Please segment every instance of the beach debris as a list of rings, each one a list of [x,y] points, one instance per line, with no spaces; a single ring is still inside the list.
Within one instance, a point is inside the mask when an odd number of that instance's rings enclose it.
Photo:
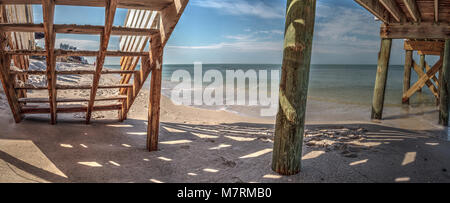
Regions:
[[[319,148],[324,148],[326,152],[335,151],[339,151],[345,157],[354,158],[358,157],[357,153],[369,149],[369,147],[362,145],[357,144],[364,140],[364,137],[368,130],[364,128],[356,128],[334,127],[336,128],[320,129],[309,129],[305,130],[305,136],[304,141],[306,146],[310,147]]]

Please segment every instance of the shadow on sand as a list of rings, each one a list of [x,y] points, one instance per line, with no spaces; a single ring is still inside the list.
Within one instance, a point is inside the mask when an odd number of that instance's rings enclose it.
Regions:
[[[63,121],[54,126],[45,125],[48,119],[26,119],[23,123],[0,127],[0,160],[7,164],[16,178],[12,181],[27,182],[195,182],[450,182],[450,176],[447,171],[450,167],[450,144],[439,137],[447,135],[440,131],[413,131],[383,126],[377,124],[307,125],[308,131],[325,133],[317,141],[328,143],[340,142],[334,131],[345,129],[365,129],[357,144],[364,147],[354,151],[352,156],[346,156],[341,148],[332,148],[321,145],[304,145],[302,171],[299,175],[286,177],[275,174],[270,167],[273,142],[273,125],[248,123],[238,123],[214,125],[198,125],[179,123],[161,123],[159,151],[153,152],[145,151],[146,133],[146,120],[129,120],[122,123],[111,121],[97,121],[91,125],[86,125],[78,121]],[[346,140],[352,145],[357,141]]]

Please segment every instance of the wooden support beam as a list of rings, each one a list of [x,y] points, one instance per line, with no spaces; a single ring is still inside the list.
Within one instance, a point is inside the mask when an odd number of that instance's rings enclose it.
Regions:
[[[405,58],[404,73],[403,90],[403,94],[404,94],[410,89],[411,81],[410,83],[411,78],[411,74],[413,51],[409,50],[406,50]],[[409,104],[409,98],[407,99],[402,101],[403,104]]]
[[[421,85],[418,91],[421,91],[421,87],[422,89],[425,84],[428,88],[429,88],[433,95],[437,97],[438,93],[437,94],[437,89],[431,81],[430,82],[431,77],[431,75],[429,79],[424,81],[425,83]],[[420,66],[416,64],[414,60],[413,63],[413,68],[420,78],[428,73],[424,72],[425,68],[425,60],[423,63],[424,65],[422,66],[421,64]],[[436,63],[440,65],[437,67],[433,66],[436,68],[441,68],[439,67],[443,64]],[[410,96],[412,96],[411,94]]]
[[[429,55],[440,56],[442,52],[427,51],[418,51],[418,54],[421,55]]]
[[[440,106],[439,123],[444,126],[447,127],[449,123],[449,107],[450,101],[449,103],[450,97],[449,99],[450,81],[450,39],[446,39],[445,44],[445,50],[441,59],[443,60],[442,75],[440,93]]]
[[[381,38],[400,39],[446,39],[450,38],[450,25],[443,23],[439,24],[423,22],[419,24],[383,24],[381,27],[380,34]]]
[[[139,71],[135,72],[134,77],[133,83],[133,87],[132,89],[128,89],[127,94],[128,100],[127,98],[126,107],[125,104],[125,100],[124,102],[124,106],[122,109],[122,113],[124,118],[126,118],[127,114],[135,100],[138,96],[138,94],[142,88],[145,83],[146,78],[147,78],[151,71],[150,68],[150,61],[149,57],[143,57],[142,60],[141,71]]]
[[[87,106],[70,106],[64,107],[66,106],[61,106],[57,108],[57,112],[60,113],[73,113],[86,112],[87,110]],[[50,109],[49,108],[41,107],[24,107],[20,110],[22,114],[46,114],[50,113]],[[121,105],[119,104],[114,104],[110,105],[102,105],[94,106],[93,111],[111,111],[120,109]]]
[[[82,86],[74,85],[56,85],[56,90],[71,90],[88,89],[92,89],[92,86],[88,85],[80,85]],[[126,84],[121,84],[117,85],[99,85],[98,84],[97,89],[106,89],[125,88],[132,88],[133,86],[134,85]],[[47,87],[43,86],[34,86],[27,85],[23,86],[17,87],[14,88],[20,90],[20,89],[39,90],[44,90],[48,89]]]
[[[55,71],[56,67],[56,56],[54,52],[56,34],[54,31],[54,20],[55,0],[42,0],[43,15],[45,39],[45,49],[47,53],[46,58],[47,84],[49,93],[50,109],[51,120],[51,124],[56,124],[57,114],[57,105],[56,100],[57,96],[56,85],[56,80],[57,80]]]
[[[84,50],[76,51],[66,50],[56,49],[54,54],[58,57],[65,56],[96,56],[100,55],[98,51],[82,51]],[[46,56],[47,52],[45,51],[33,50],[9,50],[4,52],[6,53],[4,54],[13,55],[23,55],[42,56]],[[106,51],[106,56],[114,57],[131,56],[147,56],[149,52],[134,52],[112,51]]]
[[[377,0],[355,0],[355,2],[356,2],[366,9],[383,22],[387,24],[389,24],[390,23],[389,14],[388,12],[381,3]]]
[[[107,4],[106,3],[105,16],[105,24],[103,34],[101,37],[101,42],[99,52],[99,56],[97,57],[96,68],[96,72],[93,79],[93,83],[90,95],[90,100],[88,105],[88,109],[86,115],[86,123],[90,122],[92,110],[93,108],[101,74],[106,54],[105,53],[107,50],[111,34],[112,27],[118,1],[116,0],[106,0]]]
[[[148,124],[147,147],[148,151],[156,151],[158,147],[159,121],[160,111],[161,87],[162,71],[163,50],[181,16],[189,1],[190,0],[175,0],[172,4],[160,11],[160,21],[159,25],[160,33],[157,35],[152,35],[150,45],[150,60],[152,69],[149,108]]]
[[[425,55],[419,55],[420,59],[419,63],[419,67],[421,71],[419,75],[419,73],[416,68],[413,69],[418,73],[419,77],[423,75],[424,74],[426,74],[423,71],[427,72],[425,70]],[[422,88],[421,87],[418,91],[418,92],[422,92]],[[430,84],[429,82],[426,83]],[[413,65],[415,66],[415,64]]]
[[[403,13],[400,8],[397,4],[396,1],[388,0],[379,0],[379,1],[389,12],[398,23],[402,23],[406,21],[406,19]]]
[[[95,74],[95,71],[87,70],[72,70],[70,71],[56,71],[56,75],[86,75]],[[46,73],[46,71],[38,71],[31,70],[27,71],[11,71],[10,74],[13,75],[45,75]],[[131,71],[113,70],[102,70],[101,74],[122,74],[120,75],[127,74],[133,74],[138,71]]]
[[[119,0],[117,4],[117,8],[137,9],[156,10],[158,11],[163,9],[170,5],[175,0]],[[99,7],[106,7],[108,3],[104,0],[55,0],[56,5],[80,6]],[[0,0],[0,4],[42,4],[41,0]]]
[[[419,77],[418,81],[404,94],[402,100],[405,101],[405,100],[410,98],[411,96],[425,85],[427,85],[432,92],[435,97],[438,98],[439,94],[437,93],[437,89],[434,85],[430,80],[432,76],[436,74],[440,69],[442,65],[442,60],[439,60],[433,67],[432,69],[425,74],[422,69],[420,69],[418,65],[414,62],[414,70],[418,73]]]
[[[104,26],[90,25],[63,24],[55,24],[54,27],[56,33],[69,34],[89,34],[93,35],[102,34],[103,30],[105,29]],[[18,23],[4,23],[0,25],[0,31],[7,32],[44,32],[44,24]],[[145,36],[149,36],[157,33],[160,30],[151,28],[149,29],[143,28],[139,28],[117,27],[112,27],[111,35],[124,35]]]
[[[408,11],[412,18],[413,18],[414,22],[418,23],[421,22],[421,15],[417,5],[416,0],[403,0],[404,3]]]
[[[439,81],[437,77],[435,76],[437,75],[434,75],[430,78],[433,80],[437,87],[437,89],[439,89]],[[425,62],[425,71],[427,72],[431,70],[432,69],[426,61]],[[436,92],[439,93],[438,91]]]
[[[388,71],[391,49],[392,43],[392,39],[381,39],[381,45],[378,62],[377,72],[375,85],[374,90],[373,102],[372,107],[372,112],[371,119],[382,119],[383,108],[384,104],[385,92],[387,80]]]
[[[146,12],[144,15],[145,20],[144,22],[136,20],[136,15],[138,19],[141,14],[142,16],[142,12],[133,13],[129,12],[128,14],[132,15],[131,22],[130,26],[141,27],[157,27],[160,21],[159,14]],[[146,37],[147,38],[132,36],[126,39],[123,45],[122,49],[129,51],[140,49],[140,51],[144,51],[147,40],[150,38]],[[134,70],[136,67],[140,58],[138,57],[123,57],[121,60],[121,69],[126,70]],[[121,80],[121,83],[127,84],[131,78],[131,75],[124,75]],[[126,88],[119,91],[122,94],[126,94]]]
[[[11,63],[11,60],[9,55],[3,54],[3,51],[5,47],[6,43],[6,37],[4,33],[0,33],[0,77],[3,87],[4,92],[6,97],[15,121],[17,123],[21,122],[22,118],[22,116],[20,112],[20,105],[17,100],[17,94],[13,86],[14,82],[14,78],[9,75],[9,71]]]
[[[5,49],[9,44],[10,48],[14,47],[11,34],[5,33],[0,31],[0,69],[1,79],[4,91],[6,96],[14,118],[15,122],[18,123],[22,120],[22,116],[20,113],[20,106],[16,99],[26,96],[26,91],[21,91],[17,92],[14,90],[15,76],[10,75],[8,74],[10,69],[11,61],[11,57],[4,54]],[[8,15],[5,6],[0,6],[0,22],[4,23],[8,21]],[[17,57],[13,57],[15,65],[20,61]]]
[[[152,70],[150,88],[148,114],[148,125],[147,146],[148,151],[154,151],[158,150],[159,123],[160,109],[161,90],[162,70],[162,60],[163,48],[161,45],[162,43],[160,35],[152,37],[150,44],[151,52],[150,50],[151,57],[150,55]]]
[[[438,52],[440,53],[444,51],[444,42],[442,41],[420,41],[406,40],[404,43],[404,49],[407,50],[415,51],[430,52]],[[421,55],[420,52],[419,55]]]
[[[434,11],[435,19],[435,23],[439,23],[439,0],[434,0]]]
[[[304,132],[306,106],[307,98],[311,57],[315,18],[316,0],[307,0],[303,1],[287,0],[287,11],[286,15],[284,52],[283,59],[280,89],[280,102],[276,122],[272,164],[272,169],[276,172],[283,175],[293,175],[298,173],[301,168],[302,148]],[[302,19],[302,23],[298,23],[298,19]]]
[[[46,98],[20,98],[19,101],[19,103],[49,103],[49,100]],[[87,98],[64,98],[60,99],[57,99],[56,103],[66,103],[85,102],[89,102],[89,99]],[[110,97],[96,98],[95,102],[96,101],[112,101],[121,100],[119,101],[125,100],[128,98],[126,97],[121,95],[117,95],[117,96]]]

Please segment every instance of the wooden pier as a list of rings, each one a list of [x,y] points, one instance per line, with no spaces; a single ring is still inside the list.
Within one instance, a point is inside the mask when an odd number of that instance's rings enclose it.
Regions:
[[[404,47],[406,54],[402,102],[408,105],[412,95],[422,90],[425,86],[430,89],[436,99],[440,109],[439,123],[447,127],[449,122],[450,58],[450,0],[354,0],[361,6],[374,15],[376,19],[382,22],[380,29],[380,37],[381,43],[377,66],[376,81],[374,87],[371,119],[382,119],[388,73],[393,39],[405,39]],[[284,54],[282,69],[282,76],[280,88],[280,105],[276,123],[274,150],[272,165],[273,170],[284,175],[291,175],[300,172],[306,105],[306,98],[308,90],[309,67],[310,63],[316,0],[304,0],[298,1],[288,0],[287,5]],[[430,64],[425,60],[428,55],[435,55],[441,57],[436,64]],[[419,79],[411,86],[411,73],[416,73]],[[420,56],[421,60],[417,62],[413,60],[413,52],[417,52]]]

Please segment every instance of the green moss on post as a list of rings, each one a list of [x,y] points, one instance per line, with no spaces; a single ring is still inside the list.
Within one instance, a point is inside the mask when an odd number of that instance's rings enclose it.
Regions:
[[[450,39],[445,40],[445,49],[442,58],[443,58],[442,75],[440,81],[441,79],[440,96],[440,106],[439,123],[444,126],[448,126],[449,120],[449,94],[450,86],[449,82],[450,80]]]
[[[284,50],[281,81],[280,88],[279,111],[277,115],[273,155],[272,168],[275,172],[284,175],[293,175],[298,173],[301,167],[302,149],[308,88],[312,45],[315,19],[316,0],[287,0]]]
[[[372,112],[371,119],[382,119],[382,115],[384,102],[385,92],[387,79],[391,48],[392,43],[392,39],[382,39],[378,62],[376,80],[374,90],[373,103],[372,108]]]

